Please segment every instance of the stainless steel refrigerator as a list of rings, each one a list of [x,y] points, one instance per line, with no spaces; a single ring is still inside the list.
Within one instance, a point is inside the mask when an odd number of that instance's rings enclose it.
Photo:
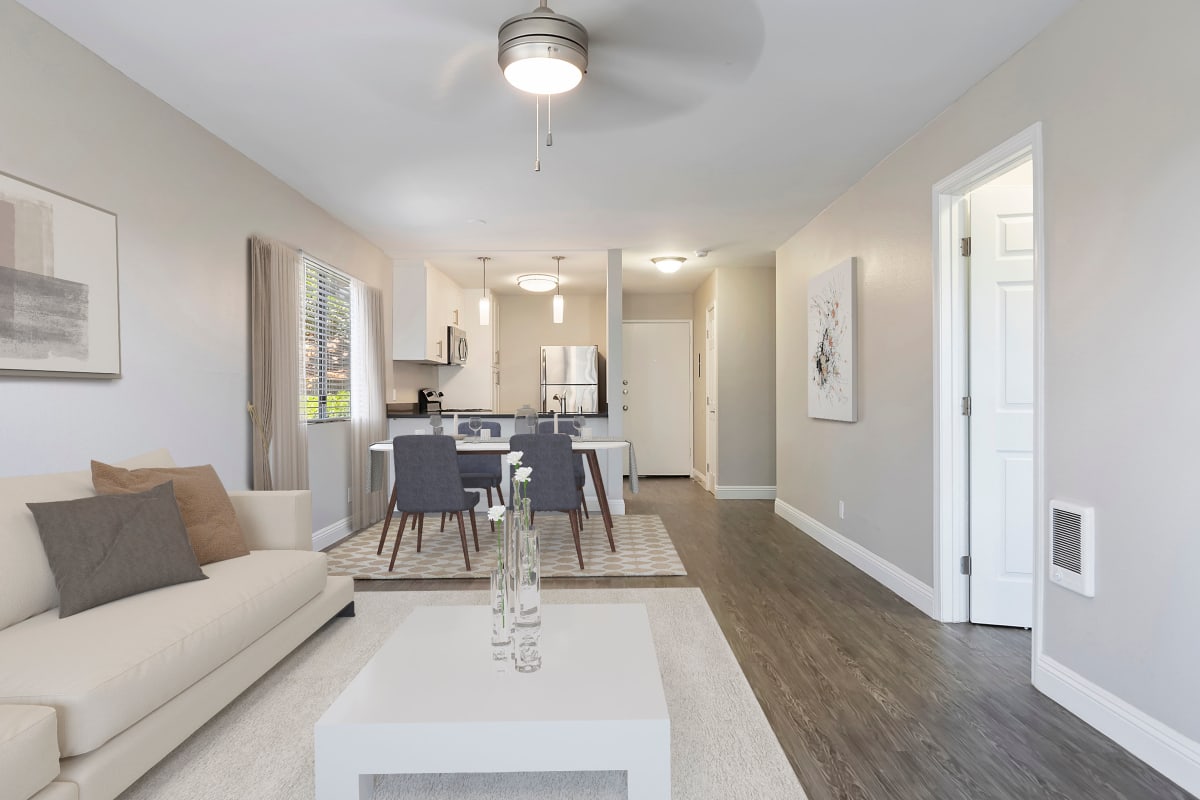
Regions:
[[[540,394],[541,410],[545,412],[559,411],[565,413],[599,413],[599,389],[598,346],[541,346],[541,365]]]

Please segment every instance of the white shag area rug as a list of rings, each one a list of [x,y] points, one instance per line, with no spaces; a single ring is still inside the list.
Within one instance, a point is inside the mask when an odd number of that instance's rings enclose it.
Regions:
[[[119,800],[301,800],[314,797],[313,727],[318,718],[406,615],[417,605],[485,604],[485,591],[447,592],[362,592],[355,595],[358,617],[334,619],[120,796]],[[547,603],[643,603],[647,608],[672,721],[672,798],[678,800],[803,800],[804,793],[699,589],[563,590],[545,591]],[[588,772],[386,776],[377,777],[376,798],[394,800],[625,800],[624,772]]]

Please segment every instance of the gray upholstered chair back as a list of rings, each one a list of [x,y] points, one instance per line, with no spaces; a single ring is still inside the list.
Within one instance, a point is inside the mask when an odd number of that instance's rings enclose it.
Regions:
[[[510,450],[523,452],[522,466],[532,467],[529,495],[532,511],[570,511],[578,508],[580,501],[573,473],[573,456],[570,438],[564,434],[518,434],[510,438]],[[512,494],[516,495],[515,485]]]
[[[396,479],[397,509],[403,512],[420,513],[465,510],[465,491],[461,480],[454,439],[448,436],[420,435],[396,436],[393,440],[393,451]]]
[[[458,455],[460,473],[483,474],[493,475],[498,479],[503,477],[502,457],[497,455],[486,455],[466,453]],[[500,423],[483,419],[481,428],[490,431],[492,437],[499,437],[501,428]],[[469,435],[473,434],[467,422],[459,422],[458,433]]]
[[[537,433],[559,433],[571,435],[578,435],[573,416],[560,416],[558,423],[558,431],[555,430],[555,422],[553,419],[545,420],[539,420],[537,424]]]

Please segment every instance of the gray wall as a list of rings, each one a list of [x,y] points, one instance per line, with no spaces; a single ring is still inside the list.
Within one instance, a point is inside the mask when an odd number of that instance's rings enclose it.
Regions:
[[[925,582],[932,582],[932,385],[931,185],[1038,120],[1044,124],[1046,249],[1045,446],[1047,495],[1097,507],[1097,594],[1093,600],[1047,585],[1042,628],[1046,655],[1193,740],[1200,739],[1200,694],[1195,689],[1195,666],[1200,660],[1194,617],[1200,604],[1200,537],[1186,503],[1195,494],[1200,430],[1190,413],[1190,400],[1200,395],[1194,348],[1200,337],[1200,272],[1195,267],[1193,233],[1200,211],[1200,106],[1195,100],[1200,64],[1200,4],[1189,0],[1094,0],[1080,4],[960,99],[785,244],[778,252],[778,389],[780,408],[804,405],[805,315],[794,311],[810,276],[850,256],[859,257],[859,423],[846,424],[809,420],[801,413],[785,413],[777,450],[780,497]],[[837,497],[847,499],[846,520],[835,515]]]
[[[717,302],[718,390],[718,487],[774,487],[776,482],[775,274],[774,268],[719,268],[716,289]],[[701,332],[703,328],[703,308],[701,314]]]
[[[382,289],[385,298],[391,298],[391,263],[383,253],[318,207],[15,2],[0,0],[0,108],[4,108],[0,148],[0,170],[112,211],[118,216],[122,363],[123,377],[114,381],[0,377],[0,475],[86,469],[90,457],[108,461],[166,446],[180,464],[213,463],[228,488],[243,488],[249,481],[247,236],[257,233],[287,241]]]
[[[350,514],[347,492],[350,481],[349,461],[350,422],[327,422],[309,425],[308,430],[309,462],[309,472],[312,509],[312,526],[315,533],[349,518]]]

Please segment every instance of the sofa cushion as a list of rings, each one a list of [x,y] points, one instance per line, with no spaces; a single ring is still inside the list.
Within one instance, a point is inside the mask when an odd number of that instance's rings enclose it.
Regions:
[[[57,777],[59,773],[59,752],[56,731],[56,718],[54,709],[46,706],[22,705],[0,705],[0,778],[0,800],[27,800]]]
[[[103,496],[30,504],[59,592],[59,616],[66,617],[121,598],[162,587],[205,578],[190,547],[171,481],[137,494]]]
[[[146,468],[131,470],[92,460],[91,466],[94,489],[101,494],[117,494],[141,492],[168,481],[173,482],[175,495],[187,534],[198,563],[202,565],[245,555],[249,552],[232,503],[215,469],[210,465],[186,467]]]
[[[322,591],[326,582],[325,554],[299,551],[253,551],[249,555],[204,566],[209,580],[180,584],[124,598],[61,620],[52,610],[0,631],[0,703],[46,704],[57,709],[59,746],[64,757],[92,751],[224,663]]]
[[[4,557],[0,559],[0,629],[55,607],[59,603],[55,584],[33,516],[25,504],[32,502],[45,502],[95,496],[89,471],[0,478],[0,550]],[[167,450],[159,450],[117,463],[126,467],[168,466],[173,463]]]

